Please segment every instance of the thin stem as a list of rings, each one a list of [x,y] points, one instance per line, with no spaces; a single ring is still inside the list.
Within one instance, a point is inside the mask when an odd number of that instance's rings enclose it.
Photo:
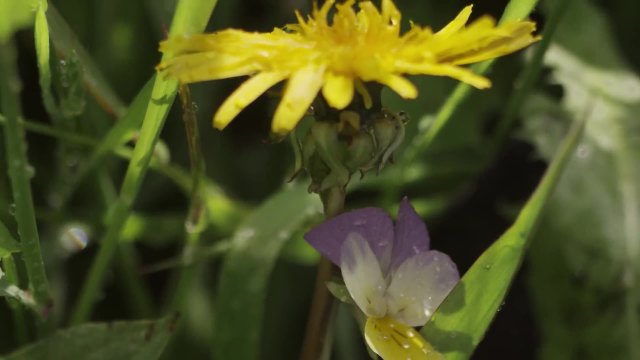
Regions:
[[[324,257],[319,261],[313,298],[306,328],[300,360],[317,360],[323,358],[330,350],[331,340],[328,336],[331,323],[334,318],[334,304],[333,297],[327,288],[326,284],[338,271],[337,267]],[[344,210],[345,192],[344,188],[333,187],[321,195],[324,207],[325,218],[329,219],[339,214]]]
[[[23,305],[12,299],[7,299],[12,312],[14,323],[15,335],[18,345],[25,345],[29,340],[29,332],[27,326],[27,320]],[[12,255],[8,255],[2,259],[5,274],[8,281],[13,284],[18,284],[20,283],[15,261]]]
[[[16,57],[14,44],[10,41],[0,44],[0,82],[1,104],[7,118],[7,123],[4,131],[8,169],[15,209],[15,216],[22,246],[22,254],[30,285],[35,299],[40,306],[49,307],[52,301],[49,290],[49,286],[42,258],[33,202],[30,184],[30,167],[28,163],[26,151],[27,146],[24,135],[24,129],[19,119],[21,115],[19,99],[20,85],[20,80],[17,76]],[[50,318],[38,320],[39,333],[43,335],[49,332],[54,328]]]
[[[206,225],[203,214],[204,212],[204,202],[202,198],[202,175],[205,170],[199,138],[197,123],[189,88],[183,84],[179,90],[188,147],[192,174],[192,184],[191,201],[188,215],[185,222],[186,242],[182,255],[183,261],[186,265],[181,268],[177,284],[171,304],[173,310],[185,310],[185,298],[192,286],[194,277],[196,276],[199,265],[194,263],[193,259],[198,250],[200,240],[200,236]]]

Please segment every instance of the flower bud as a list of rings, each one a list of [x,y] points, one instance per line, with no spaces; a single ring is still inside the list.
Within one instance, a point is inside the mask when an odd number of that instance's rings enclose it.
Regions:
[[[297,156],[295,175],[304,169],[311,178],[310,192],[322,193],[334,187],[344,189],[355,172],[360,172],[363,177],[368,170],[375,169],[377,173],[391,160],[394,152],[404,140],[404,128],[407,118],[403,112],[395,113],[381,107],[379,101],[373,104],[357,97],[350,106],[340,111],[329,108],[320,98],[314,106],[314,115],[316,119],[301,142],[293,141]],[[379,97],[380,88],[372,88],[373,92]]]

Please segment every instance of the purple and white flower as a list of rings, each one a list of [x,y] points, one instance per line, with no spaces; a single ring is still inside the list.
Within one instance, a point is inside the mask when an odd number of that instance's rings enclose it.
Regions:
[[[456,266],[446,254],[430,249],[430,241],[426,226],[405,197],[401,202],[395,227],[390,217],[381,209],[370,207],[356,210],[342,214],[323,223],[314,228],[305,235],[305,239],[319,252],[341,268],[343,278],[350,295],[361,310],[370,318],[390,318],[409,327],[423,326],[459,280],[459,274]]]

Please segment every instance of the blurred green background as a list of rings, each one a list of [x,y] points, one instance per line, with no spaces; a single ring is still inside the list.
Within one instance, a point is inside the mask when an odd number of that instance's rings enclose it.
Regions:
[[[535,188],[547,164],[572,119],[588,117],[587,130],[548,207],[527,258],[493,324],[472,358],[478,359],[633,359],[640,337],[640,119],[640,49],[638,43],[640,4],[637,0],[574,1],[560,21],[540,74],[504,138],[496,135],[504,122],[504,109],[530,59],[531,49],[499,59],[488,74],[494,85],[489,91],[475,91],[458,109],[431,146],[411,164],[411,179],[399,184],[393,165],[360,181],[354,176],[346,207],[381,206],[395,214],[395,205],[406,194],[427,223],[434,248],[448,253],[463,272],[511,224],[517,211]],[[212,203],[235,205],[209,208],[219,212],[202,235],[200,247],[211,253],[195,259],[196,280],[187,291],[179,327],[162,357],[167,358],[210,358],[218,335],[242,336],[242,330],[216,324],[216,302],[224,247],[244,218],[285,186],[293,168],[293,154],[288,142],[268,143],[269,123],[278,100],[275,94],[264,96],[243,111],[223,133],[210,127],[212,114],[242,78],[195,84],[190,87],[197,119]],[[69,139],[28,132],[28,159],[34,170],[32,186],[44,258],[55,297],[55,319],[66,322],[103,232],[109,193],[116,194],[128,163],[111,155],[77,185],[74,180],[92,148]],[[134,205],[134,220],[127,223],[122,241],[129,250],[116,257],[91,319],[105,321],[158,317],[171,308],[185,239],[184,224],[190,197],[165,171],[149,171]],[[130,103],[153,74],[159,59],[158,42],[166,37],[176,1],[162,0],[57,0],[52,3],[74,33],[123,106]],[[258,353],[262,359],[293,359],[298,357],[314,283],[317,256],[300,238],[307,227],[322,218],[317,211],[290,224],[282,250],[274,248],[275,266],[265,265],[267,282]],[[52,35],[53,86],[65,120],[55,126],[58,130],[101,140],[117,120],[81,85],[88,72],[84,58],[76,52],[59,53]],[[231,27],[264,32],[295,20],[293,10],[309,13],[310,0],[220,0],[207,27],[208,32]],[[416,101],[402,100],[390,92],[383,95],[386,107],[410,114],[405,146],[419,133],[418,124],[428,123],[457,84],[449,78],[413,78],[421,93]],[[19,73],[23,88],[21,97],[24,119],[41,125],[52,122],[42,102],[32,28],[16,33]],[[407,20],[440,28],[456,15],[467,1],[398,1],[398,6]],[[174,106],[161,135],[165,160],[188,175],[189,155],[180,106]],[[348,308],[341,307],[336,321],[334,359],[366,359],[368,355]],[[18,348],[9,307],[0,304],[0,355]],[[89,247],[78,253],[63,249],[65,229],[80,225],[89,232]],[[15,235],[8,178],[0,175],[0,218]],[[508,1],[477,0],[472,18],[489,13],[498,19]],[[542,1],[531,16],[543,30],[558,0]],[[130,288],[142,285],[154,307],[141,307]],[[302,209],[318,209],[310,200],[291,206],[285,197],[279,204]],[[78,185],[66,206],[60,208],[60,197]],[[5,171],[4,142],[0,166]],[[305,178],[297,180],[304,189]]]

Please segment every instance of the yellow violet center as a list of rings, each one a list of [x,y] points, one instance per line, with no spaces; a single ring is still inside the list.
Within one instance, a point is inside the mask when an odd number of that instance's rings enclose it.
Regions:
[[[238,113],[275,84],[286,80],[286,86],[272,123],[272,132],[282,135],[292,130],[320,92],[331,107],[341,110],[350,104],[356,92],[366,97],[363,82],[377,82],[387,86],[404,98],[416,98],[418,89],[403,75],[427,75],[448,76],[481,88],[490,87],[489,80],[460,66],[504,55],[518,50],[539,39],[532,35],[536,24],[526,21],[515,21],[497,26],[491,17],[483,17],[466,26],[472,6],[465,7],[455,19],[438,32],[412,24],[411,29],[404,34],[400,33],[401,15],[392,0],[383,0],[379,10],[372,2],[349,0],[337,5],[333,0],[327,0],[322,7],[313,9],[311,16],[305,18],[296,12],[298,23],[267,33],[252,33],[231,29],[214,33],[172,38],[161,43],[160,50],[168,55],[158,68],[162,74],[186,83],[242,76],[250,76],[221,106],[214,116],[213,123],[218,130],[226,127]],[[328,14],[334,6],[336,10],[331,21]]]
[[[399,322],[390,317],[384,317],[382,318],[368,318],[365,327],[365,337],[368,344],[374,351],[384,359],[400,359],[423,360],[444,360],[444,356],[433,348],[415,329]]]

